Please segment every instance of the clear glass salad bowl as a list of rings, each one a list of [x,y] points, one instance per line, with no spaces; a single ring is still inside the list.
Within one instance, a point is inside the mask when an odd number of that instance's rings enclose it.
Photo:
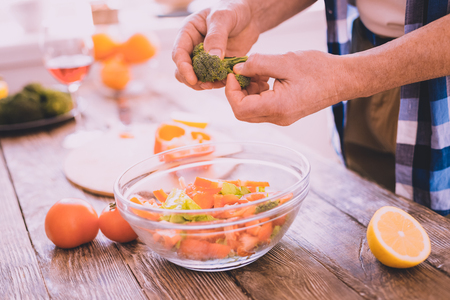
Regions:
[[[117,180],[114,187],[114,193],[117,205],[121,214],[129,223],[142,241],[158,254],[175,264],[189,269],[201,271],[224,271],[244,266],[254,261],[266,253],[279,242],[294,220],[309,190],[310,164],[303,155],[291,149],[273,144],[254,142],[226,142],[222,143],[207,143],[173,149],[152,156],[128,169]],[[203,185],[204,191],[215,191],[214,200],[224,201],[220,206],[214,201],[214,208],[202,209],[186,196],[183,191],[196,186],[191,184]],[[163,203],[154,199],[160,199],[158,190],[167,196]],[[227,198],[239,199],[239,203],[225,204]],[[235,191],[230,192],[228,187],[232,187]]]

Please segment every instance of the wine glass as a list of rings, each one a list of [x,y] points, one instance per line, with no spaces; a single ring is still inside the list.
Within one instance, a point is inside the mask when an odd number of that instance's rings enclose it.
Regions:
[[[63,143],[63,147],[68,148],[76,148],[97,137],[101,132],[97,130],[87,130],[84,124],[80,108],[80,103],[78,95],[78,90],[81,84],[82,80],[86,77],[93,62],[93,44],[92,39],[93,25],[92,18],[81,9],[73,9],[69,6],[64,6],[59,8],[58,15],[45,21],[42,27],[40,39],[40,47],[43,54],[44,63],[46,68],[55,79],[66,86],[72,98],[76,128],[74,132],[65,137]]]

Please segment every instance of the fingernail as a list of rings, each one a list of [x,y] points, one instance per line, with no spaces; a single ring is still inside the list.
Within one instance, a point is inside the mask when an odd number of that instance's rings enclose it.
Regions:
[[[209,51],[210,56],[211,55],[214,55],[220,57],[221,57],[221,50],[219,49],[213,49]]]
[[[207,83],[201,83],[200,86],[201,88],[206,89],[212,89],[212,85]]]
[[[233,68],[233,71],[238,74],[240,74],[241,70],[242,72],[243,66],[244,63],[238,63],[240,64],[236,64]]]

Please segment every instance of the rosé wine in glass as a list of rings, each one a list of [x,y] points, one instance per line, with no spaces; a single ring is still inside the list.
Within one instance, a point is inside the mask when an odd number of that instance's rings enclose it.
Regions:
[[[76,55],[63,55],[49,59],[46,63],[46,67],[51,74],[60,82],[67,85],[72,83],[81,81],[87,74],[93,61],[92,57],[87,55],[80,54]]]

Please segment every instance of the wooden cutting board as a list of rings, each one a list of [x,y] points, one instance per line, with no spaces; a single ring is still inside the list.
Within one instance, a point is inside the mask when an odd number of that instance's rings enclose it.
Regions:
[[[97,195],[113,197],[113,187],[116,180],[121,174],[133,165],[153,155],[155,132],[158,125],[154,124],[144,124],[140,125],[133,125],[133,138],[125,138],[121,137],[122,130],[113,129],[98,139],[73,150],[69,153],[64,162],[63,170],[67,179],[75,185],[84,190]],[[231,139],[221,133],[210,130],[206,130],[214,137],[215,141],[231,141]]]

